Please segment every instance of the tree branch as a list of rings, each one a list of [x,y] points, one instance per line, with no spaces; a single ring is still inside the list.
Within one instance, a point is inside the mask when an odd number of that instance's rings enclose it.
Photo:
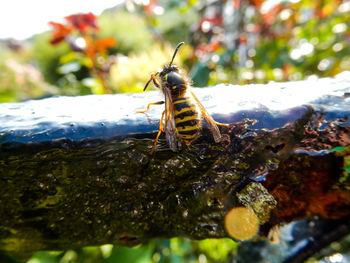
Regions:
[[[158,127],[163,106],[153,106],[148,115],[134,113],[144,108],[150,102],[161,100],[161,96],[154,92],[138,94],[51,98],[14,104],[0,104],[0,246],[9,252],[28,253],[40,250],[56,250],[88,245],[96,245],[115,242],[124,245],[133,245],[150,238],[184,236],[194,239],[227,237],[224,227],[224,216],[232,207],[245,206],[252,208],[261,223],[260,235],[266,235],[274,225],[316,216],[329,219],[340,219],[349,215],[349,176],[343,167],[348,166],[350,128],[349,122],[350,104],[348,97],[350,90],[349,73],[344,73],[333,79],[243,86],[219,85],[212,88],[194,90],[215,121],[231,123],[230,128],[220,127],[225,139],[220,143],[215,143],[207,127],[203,126],[201,134],[189,147],[182,145],[178,152],[171,152],[162,136],[153,156],[149,155]]]

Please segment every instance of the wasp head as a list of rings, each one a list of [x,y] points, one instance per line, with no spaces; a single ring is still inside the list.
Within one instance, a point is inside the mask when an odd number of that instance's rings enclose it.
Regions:
[[[183,79],[179,73],[179,69],[176,65],[172,65],[174,59],[179,49],[184,43],[185,42],[180,42],[177,46],[175,50],[169,65],[166,66],[161,70],[154,74],[152,74],[150,79],[146,84],[144,88],[144,92],[145,91],[151,81],[153,80],[154,84],[159,88],[160,86],[158,82],[155,77],[158,75],[160,75],[161,79],[164,81],[168,81],[172,79],[175,85],[176,84]]]

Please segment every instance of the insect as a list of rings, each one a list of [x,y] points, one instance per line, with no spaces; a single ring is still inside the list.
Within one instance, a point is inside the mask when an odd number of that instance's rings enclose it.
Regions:
[[[180,42],[176,48],[170,63],[157,72],[151,75],[151,77],[144,87],[144,91],[146,90],[151,81],[153,81],[154,85],[161,90],[165,97],[165,101],[161,101],[149,103],[146,109],[147,110],[137,111],[139,113],[144,113],[148,111],[151,105],[160,105],[165,103],[165,109],[162,114],[160,122],[159,130],[150,154],[153,154],[157,144],[160,135],[164,131],[169,147],[174,151],[177,149],[179,137],[186,145],[190,145],[192,141],[196,138],[199,133],[201,126],[201,119],[204,118],[208,124],[215,142],[220,142],[222,136],[217,126],[218,125],[225,126],[229,125],[216,122],[209,114],[195,95],[190,86],[189,81],[186,77],[176,65],[173,65],[173,61],[179,49],[185,42]]]

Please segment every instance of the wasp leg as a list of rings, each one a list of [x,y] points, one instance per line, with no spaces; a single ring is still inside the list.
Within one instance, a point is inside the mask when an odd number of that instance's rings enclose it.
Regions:
[[[159,88],[160,88],[160,84],[158,80],[156,79],[156,75],[158,75],[158,73],[154,74],[151,74],[151,79],[152,79],[154,84]]]
[[[147,112],[150,108],[151,105],[159,105],[164,104],[164,101],[157,101],[159,102],[149,103],[146,110],[136,111],[138,113],[143,113]]]
[[[229,129],[230,125],[230,124],[215,122],[217,121],[213,120],[215,124],[219,126],[228,127]],[[201,119],[205,119],[202,115]]]
[[[159,81],[156,78],[156,76],[161,72],[156,72],[158,73],[151,74],[151,77],[146,84],[143,90],[144,91],[146,90],[150,82],[153,81],[154,85],[158,88],[161,88]]]
[[[150,153],[151,155],[153,154],[158,141],[160,135],[163,130],[164,133],[163,125],[163,121],[165,113],[165,110],[164,110],[161,117],[160,123],[159,130],[157,135],[153,146]]]
[[[216,125],[226,127],[230,127],[230,125],[229,124],[221,123],[215,121],[215,123]]]

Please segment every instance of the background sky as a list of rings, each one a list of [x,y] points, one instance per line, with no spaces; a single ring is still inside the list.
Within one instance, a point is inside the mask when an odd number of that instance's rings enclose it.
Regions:
[[[122,0],[59,0],[61,1],[53,0],[12,0],[8,1],[0,1],[0,39],[7,38],[14,38],[20,40],[27,38],[37,33],[40,33],[49,29],[48,22],[50,21],[61,22],[65,16],[77,13],[82,13],[91,12],[98,16],[104,9],[112,7],[124,1]]]

